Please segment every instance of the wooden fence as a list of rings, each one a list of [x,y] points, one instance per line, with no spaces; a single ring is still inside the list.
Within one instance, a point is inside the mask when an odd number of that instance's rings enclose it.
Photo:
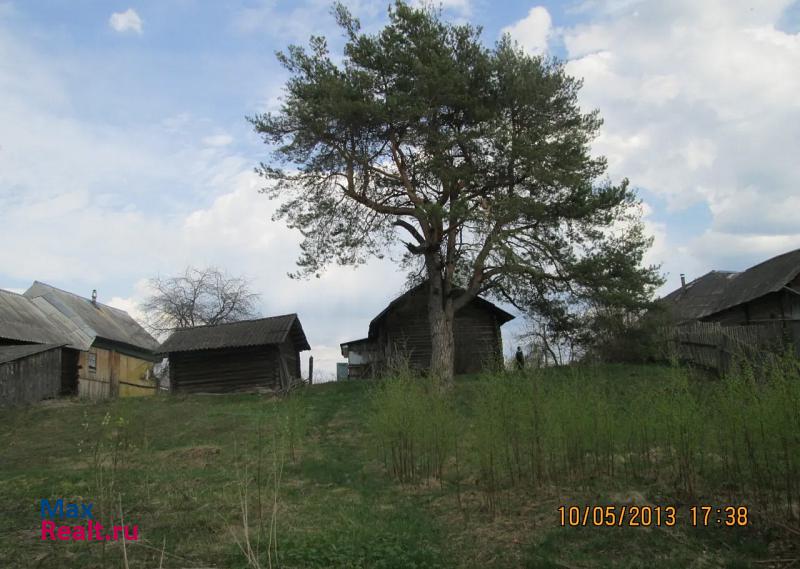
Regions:
[[[675,357],[682,361],[717,371],[722,374],[726,373],[737,360],[745,359],[754,363],[762,362],[772,354],[781,351],[786,342],[791,340],[787,335],[787,331],[779,323],[775,324],[740,326],[722,326],[718,323],[699,322],[691,325],[678,327],[669,327],[662,330],[667,357]]]

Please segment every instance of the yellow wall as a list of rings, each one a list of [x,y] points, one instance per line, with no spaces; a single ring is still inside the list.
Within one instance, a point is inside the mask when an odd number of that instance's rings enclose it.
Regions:
[[[153,365],[151,362],[102,348],[93,347],[87,352],[81,352],[79,356],[79,396],[96,399],[117,396],[125,397],[132,396],[153,395],[156,390],[155,380],[148,377]],[[90,370],[90,354],[94,354],[96,358],[96,370]]]
[[[119,390],[119,395],[123,397],[130,396],[134,396],[153,395],[156,391],[156,383],[152,373],[147,373],[152,370],[153,363],[130,356],[117,353],[119,360],[119,377],[120,381]]]

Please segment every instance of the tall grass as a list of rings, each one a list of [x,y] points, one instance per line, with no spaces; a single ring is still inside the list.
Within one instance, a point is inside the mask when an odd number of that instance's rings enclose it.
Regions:
[[[452,394],[426,388],[425,381],[406,376],[385,382],[375,396],[371,427],[384,449],[388,472],[404,482],[432,474],[441,479],[447,466],[455,465],[455,445],[448,442],[459,438],[459,466],[483,493],[488,510],[495,510],[499,493],[516,487],[582,489],[653,486],[665,495],[684,500],[713,499],[749,504],[762,510],[797,518],[800,499],[800,367],[795,359],[787,355],[755,370],[744,362],[722,380],[698,379],[681,367],[655,368],[657,377],[620,377],[607,370],[625,371],[625,367],[545,369],[522,373],[488,374],[475,382],[469,399],[456,410]]]
[[[400,482],[414,482],[432,478],[442,480],[447,459],[455,454],[456,438],[459,432],[457,415],[449,398],[437,385],[406,372],[381,382],[372,397],[372,412],[370,416],[370,427],[387,469]]]
[[[248,566],[253,569],[265,569],[279,566],[278,527],[281,509],[281,492],[284,470],[288,460],[295,461],[307,431],[309,421],[306,402],[301,392],[294,392],[285,397],[278,408],[259,414],[257,425],[257,436],[254,449],[244,448],[237,467],[236,500],[239,506],[241,528],[229,527],[231,535]]]

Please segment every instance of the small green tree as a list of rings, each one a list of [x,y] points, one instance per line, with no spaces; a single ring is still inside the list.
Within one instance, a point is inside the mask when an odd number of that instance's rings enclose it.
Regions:
[[[407,262],[419,261],[430,284],[428,308],[433,352],[431,372],[447,380],[453,376],[453,314],[480,293],[511,299],[556,296],[584,277],[591,267],[603,267],[603,259],[624,244],[641,250],[649,243],[637,236],[636,199],[626,180],[616,186],[604,178],[606,159],[590,156],[590,144],[602,123],[597,111],[581,112],[576,98],[581,83],[567,75],[559,61],[527,55],[506,36],[490,49],[480,42],[480,28],[444,22],[439,12],[398,1],[389,9],[389,23],[375,35],[366,34],[344,6],[336,4],[333,12],[346,37],[343,58],[337,63],[331,58],[325,38],[312,37],[309,49],[292,45],[277,57],[291,74],[280,111],[250,117],[255,129],[272,148],[272,162],[260,165],[259,172],[271,181],[263,191],[282,200],[277,215],[304,234],[298,276],[314,274],[328,263],[357,264],[399,242],[405,244]],[[609,230],[626,217],[631,228],[616,234]],[[626,268],[646,276],[655,271],[633,266],[635,255]],[[466,292],[457,296],[455,287],[463,287]]]

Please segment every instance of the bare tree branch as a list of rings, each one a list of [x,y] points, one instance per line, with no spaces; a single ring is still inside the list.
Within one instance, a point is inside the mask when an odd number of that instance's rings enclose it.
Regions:
[[[257,317],[258,313],[255,306],[261,296],[250,291],[250,283],[242,277],[233,277],[215,267],[201,268],[187,267],[181,275],[167,278],[155,277],[149,283],[153,293],[143,302],[141,307],[146,316],[146,325],[153,333],[163,333],[178,329],[202,325],[210,325],[237,321]]]

